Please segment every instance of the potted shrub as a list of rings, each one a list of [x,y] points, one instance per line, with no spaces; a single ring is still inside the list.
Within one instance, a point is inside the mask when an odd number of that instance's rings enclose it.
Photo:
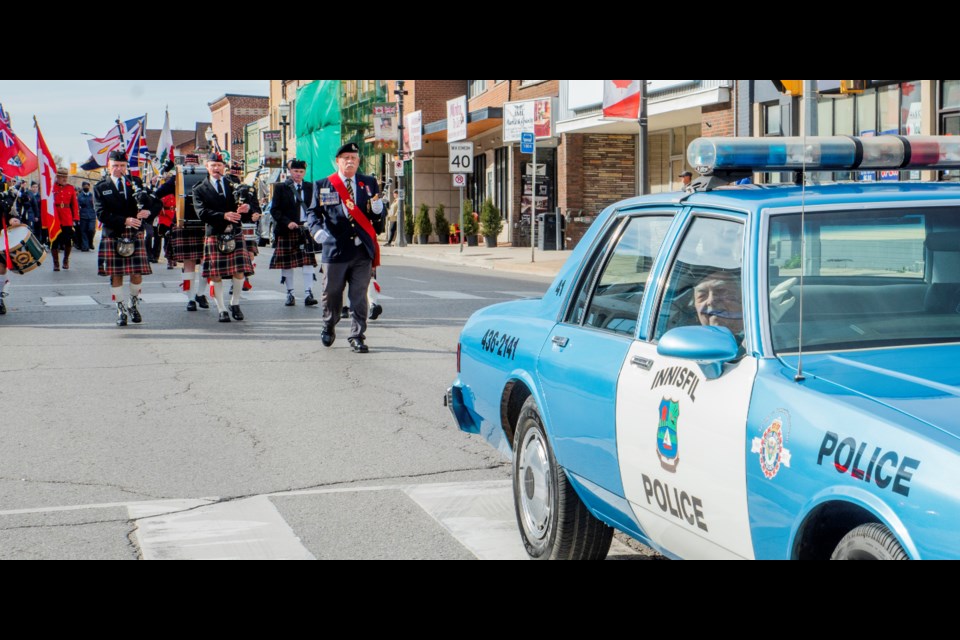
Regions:
[[[424,203],[421,206],[415,220],[415,233],[418,238],[418,243],[424,245],[428,243],[429,237],[433,230],[429,214],[429,206]]]
[[[497,238],[503,228],[503,221],[501,217],[499,209],[494,205],[491,198],[486,198],[482,204],[480,216],[480,234],[484,236],[486,247],[497,247]]]
[[[446,218],[444,205],[441,203],[436,206],[434,216],[434,230],[438,236],[439,241],[442,245],[448,242],[450,231],[450,223]]]
[[[404,204],[404,231],[406,238],[406,244],[412,244],[413,242],[415,225],[412,213],[411,205]]]
[[[478,240],[477,234],[479,229],[476,215],[473,211],[473,204],[471,199],[465,199],[463,205],[463,233],[468,246],[478,246]]]

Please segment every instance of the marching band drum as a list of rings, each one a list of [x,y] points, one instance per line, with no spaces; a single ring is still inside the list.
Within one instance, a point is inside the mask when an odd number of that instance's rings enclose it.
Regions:
[[[22,224],[14,227],[8,227],[5,232],[0,229],[0,263],[6,263],[6,254],[5,249],[9,244],[10,252],[10,257],[13,265],[12,270],[20,274],[24,274],[33,270],[42,264],[48,255],[43,246],[26,225]]]

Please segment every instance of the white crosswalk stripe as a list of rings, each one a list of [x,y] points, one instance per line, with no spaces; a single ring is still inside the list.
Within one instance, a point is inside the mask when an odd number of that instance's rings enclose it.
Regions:
[[[473,299],[484,299],[483,297],[456,291],[412,291],[412,293],[418,294],[434,298],[443,299],[460,299],[464,300]]]
[[[80,295],[82,296],[64,296],[42,297],[43,303],[48,306],[75,306],[98,305],[99,303],[90,296]]]

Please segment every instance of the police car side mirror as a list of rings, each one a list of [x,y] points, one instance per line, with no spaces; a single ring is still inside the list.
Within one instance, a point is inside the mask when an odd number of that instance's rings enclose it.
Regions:
[[[737,358],[739,350],[736,338],[730,330],[725,327],[695,326],[684,326],[670,330],[661,337],[657,347],[657,354],[696,361],[707,380],[721,376],[723,364]]]

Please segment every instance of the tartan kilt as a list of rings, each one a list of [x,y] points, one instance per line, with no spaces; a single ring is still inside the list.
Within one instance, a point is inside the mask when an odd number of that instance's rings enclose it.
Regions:
[[[217,235],[207,236],[204,246],[204,257],[201,276],[205,278],[231,278],[234,274],[253,275],[253,264],[242,236],[242,232],[238,230],[234,235],[237,246],[236,250],[229,254],[223,254],[217,248]]]
[[[305,252],[301,247],[303,243],[303,239],[299,234],[295,236],[277,235],[274,252],[269,265],[269,269],[292,269],[304,266],[318,266],[315,254]]]
[[[256,264],[253,260],[253,258],[259,255],[259,244],[255,241],[246,241],[246,247],[247,251],[250,256],[252,268],[249,273],[245,275],[254,275],[255,271]]]
[[[147,253],[144,232],[136,232],[137,242],[134,254],[128,258],[121,257],[116,252],[116,240],[112,237],[101,237],[98,256],[98,276],[150,275],[152,272]],[[126,237],[132,237],[135,230],[126,230],[122,235]]]
[[[198,263],[204,259],[204,248],[205,228],[201,226],[187,226],[180,228],[175,226],[170,232],[170,241],[166,246],[171,247],[172,261],[177,262],[194,261]]]

